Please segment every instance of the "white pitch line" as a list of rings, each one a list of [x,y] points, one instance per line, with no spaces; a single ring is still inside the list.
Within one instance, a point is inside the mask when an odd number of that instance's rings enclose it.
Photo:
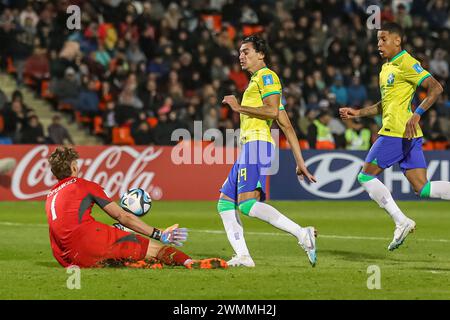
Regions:
[[[386,241],[391,240],[391,238],[377,237],[355,236],[332,235],[320,234],[319,232],[318,237],[321,238],[339,239],[350,240],[367,240]],[[7,226],[40,227],[48,227],[48,224],[33,224],[10,222],[0,222],[0,226]],[[262,236],[291,236],[285,233],[265,232],[259,232],[245,231],[245,234],[251,235]],[[225,234],[225,231],[221,230],[195,229],[189,229],[187,230],[196,233],[221,234]],[[411,240],[423,241],[434,242],[446,243],[450,243],[450,239],[434,239],[414,238],[414,236]]]
[[[385,241],[387,240],[391,240],[391,238],[376,237],[354,236],[330,235],[320,234],[319,232],[318,237],[319,238],[341,239],[352,240],[381,240]],[[243,233],[250,235],[276,236],[290,236],[289,234],[283,233],[259,232],[252,232],[246,231]],[[194,229],[188,229],[188,231],[196,232],[200,233],[221,234],[225,234],[225,231],[216,230]],[[450,243],[450,239],[430,239],[416,238],[418,239],[413,238],[414,240],[423,241],[435,242]]]

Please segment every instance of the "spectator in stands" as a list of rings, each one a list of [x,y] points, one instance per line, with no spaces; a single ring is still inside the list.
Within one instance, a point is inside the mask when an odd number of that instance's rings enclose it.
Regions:
[[[99,114],[99,99],[96,86],[96,79],[89,79],[86,87],[82,89],[78,97],[77,101],[75,105],[75,110],[80,112],[82,116],[87,116],[92,118]]]
[[[361,84],[361,79],[359,75],[354,75],[352,78],[352,82],[350,86],[349,86],[347,90],[348,96],[348,106],[352,106],[353,107],[358,106],[362,106],[364,102],[367,98],[367,91],[364,85]]]
[[[79,82],[77,78],[75,69],[69,66],[64,73],[64,78],[54,83],[54,87],[51,90],[58,99],[60,101],[64,103],[68,103],[74,107],[77,105],[79,93],[80,93],[80,86]]]
[[[8,100],[8,99],[6,95],[2,89],[0,87],[0,115],[1,113],[4,109],[7,104]]]
[[[47,51],[45,48],[37,47],[34,50],[33,54],[26,59],[24,69],[24,75],[31,77],[32,80],[36,82],[35,86],[38,90],[39,95],[40,93],[41,81],[44,79],[48,79],[50,75],[49,62],[47,56]]]
[[[53,144],[63,145],[66,141],[70,144],[74,145],[74,142],[70,134],[66,128],[61,123],[61,117],[57,114],[52,117],[52,123],[48,126],[47,130],[49,139],[50,140],[49,142]]]
[[[246,88],[248,83],[248,78],[246,74],[242,71],[240,66],[238,63],[234,63],[229,74],[229,78],[234,82],[238,91],[238,92],[242,93]]]
[[[40,123],[38,118],[36,115],[32,115],[32,116],[28,118],[28,122],[27,125],[22,128],[21,133],[21,143],[26,144],[41,144],[46,142],[42,124]]]
[[[116,107],[115,102],[113,100],[106,102],[106,109],[102,116],[102,125],[104,132],[104,138],[105,144],[110,144],[112,140],[112,130],[113,128],[118,126],[118,122],[116,119],[117,116],[116,111]]]
[[[158,112],[158,125],[154,128],[153,133],[155,144],[160,145],[175,145],[177,142],[172,141],[171,138],[172,133],[176,128],[173,122],[169,120],[168,116],[170,109],[166,107],[162,107]]]
[[[447,139],[441,127],[440,121],[439,120],[437,111],[433,108],[432,108],[428,111],[427,115],[422,123],[422,129],[424,136],[426,140],[434,142],[439,141],[447,141]]]
[[[127,51],[126,56],[129,62],[136,65],[140,63],[140,62],[144,62],[145,63],[147,59],[143,52],[140,50],[139,45],[138,43],[134,42],[132,42],[128,50]]]
[[[138,130],[132,131],[132,136],[134,140],[136,145],[150,145],[154,144],[154,141],[151,132],[149,124],[145,121],[141,121],[137,129]]]
[[[255,27],[254,22],[264,25],[262,35],[272,42],[272,68],[281,75],[284,89],[298,101],[299,112],[292,112],[297,122],[309,123],[303,116],[308,108],[320,108],[328,101],[328,111],[334,115],[339,105],[360,105],[368,101],[379,102],[378,76],[382,62],[376,47],[369,38],[360,14],[366,10],[367,1],[322,1],[324,5],[317,5],[310,1],[265,1],[258,6],[242,1],[175,1],[163,4],[161,0],[141,1],[100,1],[94,6],[84,0],[83,33],[69,33],[65,26],[65,12],[47,2],[35,1],[18,10],[11,10],[12,1],[4,1],[0,19],[0,60],[11,74],[21,74],[21,61],[33,61],[38,57],[30,56],[35,48],[48,48],[51,77],[50,91],[56,94],[55,101],[72,103],[78,99],[80,78],[96,77],[102,81],[102,88],[111,88],[99,94],[103,118],[116,119],[120,125],[137,118],[142,109],[150,116],[157,116],[160,109],[177,110],[185,126],[187,120],[212,118],[209,108],[201,111],[211,95],[238,94],[248,84],[248,78],[240,69],[235,56],[241,34]],[[439,0],[423,1],[398,0],[392,1],[376,1],[382,8],[382,21],[398,21],[406,27],[406,34],[411,41],[408,48],[425,62],[430,61],[430,71],[448,86],[448,49],[450,45],[449,31],[445,27],[449,12],[448,1]],[[222,12],[222,27],[218,30],[216,23],[205,22],[202,15],[213,7]],[[239,124],[239,116],[232,113],[217,123],[221,129]],[[438,104],[439,115],[449,116],[446,101]],[[67,82],[64,70],[74,70],[74,82]],[[358,86],[351,84],[353,74],[359,74],[361,79]],[[106,111],[105,105],[112,100],[118,106]],[[341,123],[332,120],[330,125],[334,133]],[[103,121],[111,126],[114,121]],[[428,56],[431,49],[433,60]],[[222,115],[217,108],[217,115]]]
[[[437,48],[434,52],[433,58],[430,62],[430,72],[435,76],[445,81],[449,78],[449,65],[447,60],[446,59],[446,51],[445,51],[441,48]]]
[[[360,118],[355,118],[347,122],[348,127],[345,132],[346,150],[369,150],[371,143],[371,131],[363,126],[363,124]]]
[[[308,128],[307,138],[310,148],[317,149],[335,149],[335,141],[330,129],[328,125],[332,118],[331,114],[326,111],[322,111]]]
[[[408,29],[412,27],[413,23],[412,24],[412,19],[410,15],[407,10],[406,6],[402,3],[401,3],[397,5],[397,12],[395,15],[395,22],[402,26],[403,29]]]
[[[330,92],[334,93],[336,95],[336,99],[337,103],[341,106],[346,106],[348,102],[348,96],[346,87],[344,85],[344,79],[342,75],[339,74],[335,77],[333,85],[330,88]]]

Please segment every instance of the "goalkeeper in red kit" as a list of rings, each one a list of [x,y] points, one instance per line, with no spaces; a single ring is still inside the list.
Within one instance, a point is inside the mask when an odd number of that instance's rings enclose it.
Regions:
[[[83,268],[100,267],[107,265],[117,265],[147,267],[147,261],[157,261],[167,265],[184,266],[189,269],[196,268],[206,269],[227,267],[226,261],[217,258],[196,260],[170,245],[181,246],[183,242],[187,240],[187,230],[176,225],[163,230],[148,225],[136,216],[124,210],[107,196],[101,186],[97,184],[78,177],[79,168],[77,164],[78,154],[73,148],[63,147],[58,147],[48,158],[53,175],[58,179],[58,183],[53,187],[47,196],[46,208],[52,252],[57,261],[64,267],[75,265]],[[94,204],[99,205],[105,212],[122,225],[136,233],[126,231],[95,221],[90,212]]]

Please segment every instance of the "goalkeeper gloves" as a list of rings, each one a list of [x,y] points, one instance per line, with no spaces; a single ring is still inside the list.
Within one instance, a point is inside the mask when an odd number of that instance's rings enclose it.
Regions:
[[[188,234],[186,228],[179,228],[177,223],[174,225],[169,227],[164,230],[161,234],[160,241],[164,244],[172,244],[176,246],[182,246],[183,244],[187,239]]]

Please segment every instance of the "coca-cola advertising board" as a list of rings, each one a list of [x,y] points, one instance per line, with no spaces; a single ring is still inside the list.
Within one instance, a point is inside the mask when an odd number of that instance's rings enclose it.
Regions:
[[[219,191],[231,168],[231,164],[175,164],[178,162],[173,160],[172,147],[164,147],[98,146],[76,146],[79,156],[80,177],[99,183],[108,195],[114,199],[119,198],[121,194],[133,187],[139,187],[145,189],[154,200],[214,200],[218,198]],[[0,200],[44,200],[46,195],[53,185],[57,183],[56,178],[52,175],[47,159],[56,146],[46,145],[5,145],[0,147],[0,159],[7,158],[14,158],[16,162],[15,168],[9,173],[0,176]]]

